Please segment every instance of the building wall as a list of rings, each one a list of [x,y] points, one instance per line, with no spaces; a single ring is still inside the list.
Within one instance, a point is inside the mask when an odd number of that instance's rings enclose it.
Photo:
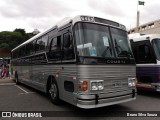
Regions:
[[[137,28],[135,28],[128,30],[128,34],[136,33],[149,34],[160,34],[160,20],[155,20],[157,21],[153,21],[139,26],[137,30]]]
[[[154,28],[143,31],[140,31],[140,33],[149,34],[160,34],[160,27],[156,27],[158,28]]]

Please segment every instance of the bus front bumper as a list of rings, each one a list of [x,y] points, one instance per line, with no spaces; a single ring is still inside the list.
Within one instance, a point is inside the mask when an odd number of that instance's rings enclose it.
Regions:
[[[136,99],[136,94],[138,94],[135,91],[129,94],[126,94],[120,95],[109,97],[104,97],[108,95],[104,94],[100,95],[102,94],[95,95],[97,94],[93,95],[79,95],[79,98],[77,98],[77,107],[83,108],[85,109],[96,108],[106,106],[117,104],[125,102],[131,101]]]

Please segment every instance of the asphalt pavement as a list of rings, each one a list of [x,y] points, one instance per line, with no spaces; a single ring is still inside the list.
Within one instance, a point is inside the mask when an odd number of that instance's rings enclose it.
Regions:
[[[6,77],[8,78],[0,78],[0,84],[3,83],[14,83],[14,82],[13,78],[12,78]]]
[[[56,116],[53,118],[57,119],[57,118],[63,117],[63,119],[71,119],[69,120],[76,119],[88,119],[88,117],[94,119],[99,120],[103,118],[101,117],[106,117],[106,119],[115,120],[120,120],[127,119],[131,120],[134,119],[138,119],[142,120],[147,118],[148,120],[153,119],[158,119],[157,117],[153,118],[147,117],[118,117],[113,117],[117,112],[121,114],[122,113],[126,112],[130,113],[135,112],[139,113],[140,112],[155,112],[160,111],[160,93],[156,92],[152,92],[144,91],[137,95],[137,99],[133,101],[128,102],[110,106],[88,110],[81,109],[69,104],[65,102],[62,102],[62,104],[58,106],[51,103],[46,94],[43,93],[25,85],[16,85],[13,79],[0,79],[0,111],[17,111],[21,112],[26,111],[45,111],[52,112],[48,114],[53,114],[50,116]],[[110,113],[111,117],[107,117],[108,113],[109,115]],[[48,117],[43,120],[48,120],[49,118]]]

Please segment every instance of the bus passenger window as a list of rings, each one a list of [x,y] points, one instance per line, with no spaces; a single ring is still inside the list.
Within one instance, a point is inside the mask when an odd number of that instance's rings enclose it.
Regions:
[[[46,49],[47,43],[47,39],[48,41],[47,36],[45,40],[45,37],[42,38],[38,39],[36,43],[36,51],[42,51]]]
[[[39,51],[39,42],[37,41],[39,41],[38,39],[35,43],[35,50],[36,52]]]
[[[36,41],[35,40],[31,42],[30,45],[30,54],[33,54],[35,51],[35,45]]]
[[[23,46],[20,48],[19,54],[22,58],[23,57],[26,55],[26,50],[25,46]]]
[[[48,39],[48,35],[47,34],[42,37],[42,41],[43,45],[42,43],[42,48],[44,51],[47,47]]]
[[[52,39],[51,44],[51,49],[50,47],[51,51],[56,51],[61,49],[61,36],[57,36],[59,37]]]
[[[33,49],[33,44],[32,43],[34,42],[31,42],[27,44],[26,47],[26,55],[30,55]]]
[[[26,44],[26,55],[29,55],[30,53],[30,43]]]
[[[64,39],[63,37],[63,47],[65,48],[69,48],[70,46],[70,38],[69,33],[67,33],[63,35]]]
[[[61,36],[58,36],[58,37],[51,40],[50,50],[48,51],[50,51],[49,54],[49,59],[51,59],[60,60],[61,58]]]
[[[55,39],[52,39],[51,44],[51,51],[56,50],[57,46],[57,38],[53,38]]]
[[[61,49],[61,36],[58,36],[57,39],[57,49]]]

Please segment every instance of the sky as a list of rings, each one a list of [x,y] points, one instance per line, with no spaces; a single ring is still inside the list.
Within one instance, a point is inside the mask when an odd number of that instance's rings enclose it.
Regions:
[[[137,3],[138,0],[0,0],[0,31],[12,31],[17,28],[21,28],[26,30],[26,32],[31,32],[35,29],[37,29],[42,32],[43,31],[48,28],[55,25],[57,22],[65,18],[66,17],[73,17],[77,15],[90,15],[100,17],[118,22],[124,25],[129,29],[130,29],[136,26]],[[160,1],[158,0],[139,0],[145,2],[145,6],[141,5],[138,6],[138,10],[140,11],[140,25],[149,22],[159,19],[160,19],[159,9],[160,5]]]

